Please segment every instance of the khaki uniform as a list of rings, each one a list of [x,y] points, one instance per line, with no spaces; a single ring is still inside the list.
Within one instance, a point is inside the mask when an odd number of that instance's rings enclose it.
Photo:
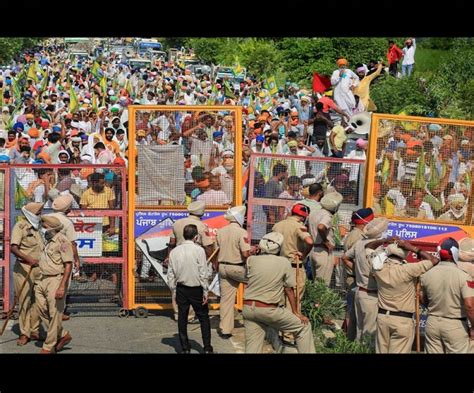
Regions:
[[[333,215],[327,210],[322,208],[310,214],[308,220],[309,226],[309,230],[314,241],[314,245],[312,250],[309,255],[310,257],[311,265],[314,278],[322,278],[328,287],[330,284],[334,268],[334,256],[328,252],[327,248],[323,245],[323,240],[319,233],[317,228],[320,224],[325,226],[328,230],[327,240],[335,247],[335,242],[332,223]]]
[[[37,308],[35,304],[34,289],[36,283],[40,276],[40,271],[39,267],[32,267],[28,264],[22,263],[17,259],[13,270],[14,288],[15,294],[18,298],[19,312],[19,320],[20,334],[29,337],[33,334],[39,334],[40,319]],[[25,219],[15,224],[11,237],[11,244],[18,246],[20,251],[30,256],[35,259],[39,259],[42,253],[43,247],[43,241],[39,232]],[[33,269],[27,282],[21,293],[19,293],[22,286],[28,274],[31,269]]]
[[[376,353],[410,353],[412,347],[414,336],[414,322],[411,315],[415,312],[416,284],[415,279],[433,267],[432,261],[426,260],[416,263],[409,263],[401,264],[396,260],[389,257],[380,271],[375,271],[374,276],[378,285],[378,302],[379,312],[377,318],[377,330]],[[406,315],[392,315],[385,312],[381,313],[381,309],[386,311],[398,313],[406,313]]]
[[[366,239],[359,241],[350,249],[344,254],[354,261],[354,269],[357,288],[354,301],[356,316],[357,330],[356,339],[360,341],[365,337],[368,337],[372,345],[375,345],[376,323],[378,308],[377,284],[374,278],[371,274],[371,266],[365,255],[370,251],[364,246],[375,239]]]
[[[297,268],[295,256],[297,251],[302,252],[306,247],[304,239],[311,236],[297,216],[290,216],[284,220],[277,223],[273,226],[272,231],[281,233],[284,237],[284,240],[280,251],[280,255],[289,259],[292,263],[294,273],[297,278],[298,290],[298,294],[296,298],[297,303],[300,303],[305,291],[306,276],[306,272],[301,262],[300,263],[299,273],[297,276]],[[291,310],[289,303],[287,303],[287,308]],[[296,286],[294,289],[296,294]]]
[[[209,237],[208,232],[209,230],[206,224],[201,221],[200,218],[194,215],[189,215],[188,217],[178,220],[173,224],[173,231],[170,238],[176,238],[176,245],[178,246],[182,244],[185,240],[183,236],[184,227],[191,224],[196,225],[198,232],[198,238],[197,243],[205,247],[213,244],[215,242]],[[178,307],[176,301],[176,292],[172,290],[172,304],[175,316],[176,321],[178,317]],[[194,310],[191,307],[188,320],[191,320],[195,317]]]
[[[470,345],[466,315],[463,299],[470,297],[474,297],[474,288],[470,276],[461,270],[452,262],[446,261],[442,261],[435,267],[421,277],[421,283],[425,300],[428,300],[428,316],[425,334],[425,351],[428,353],[468,353]]]
[[[184,241],[183,233],[184,227],[191,224],[196,225],[198,232],[198,239],[197,243],[205,247],[213,244],[213,240],[209,237],[208,233],[208,229],[207,225],[202,222],[199,217],[192,215],[188,215],[190,216],[176,221],[173,225],[173,232],[171,238],[176,238],[176,245],[181,245]]]
[[[344,265],[347,274],[346,278],[347,298],[347,304],[351,306],[348,311],[348,317],[349,317],[347,329],[347,335],[348,339],[352,341],[355,340],[357,334],[356,323],[356,315],[354,301],[356,288],[357,288],[355,281],[355,275],[353,270]],[[348,234],[344,241],[343,247],[345,252],[352,248],[358,241],[364,239],[363,231],[359,227],[354,227]]]
[[[217,243],[219,247],[218,257],[221,298],[220,301],[220,328],[222,334],[231,334],[234,327],[234,306],[237,289],[240,283],[247,281],[245,262],[242,261],[242,252],[250,251],[251,247],[247,241],[247,232],[236,223],[232,222],[230,224],[222,228],[217,231]]]
[[[64,264],[68,262],[73,263],[73,254],[71,242],[67,240],[63,234],[57,233],[50,242],[45,245],[44,251],[40,259],[39,265],[41,276],[35,289],[35,294],[40,316],[48,327],[47,336],[42,348],[49,351],[53,349],[59,339],[69,333],[62,327],[62,320],[65,304],[65,296],[61,299],[55,299],[55,294],[61,283],[65,269]]]
[[[243,313],[245,329],[246,347],[246,353],[262,353],[266,329],[270,327],[275,330],[295,334],[298,353],[315,353],[311,324],[305,324],[294,314],[286,308],[277,306],[283,295],[285,287],[290,288],[296,285],[294,273],[288,258],[272,255],[263,255],[249,257],[247,262],[248,270],[248,285],[245,292],[245,301],[255,301],[265,303],[274,307],[261,307],[258,303],[244,304]]]

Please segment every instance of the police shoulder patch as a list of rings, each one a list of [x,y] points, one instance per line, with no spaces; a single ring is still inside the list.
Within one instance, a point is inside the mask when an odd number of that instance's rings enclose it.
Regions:
[[[250,244],[249,239],[247,237],[243,237],[243,240],[248,244]]]
[[[68,245],[66,241],[62,241],[60,246],[60,250],[63,252],[67,252],[68,250]]]
[[[474,281],[471,281],[467,280],[467,283],[468,287],[474,289]]]

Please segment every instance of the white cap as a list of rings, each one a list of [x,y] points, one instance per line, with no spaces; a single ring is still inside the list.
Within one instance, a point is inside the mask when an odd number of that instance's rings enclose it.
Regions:
[[[244,220],[245,219],[246,207],[244,206],[234,206],[236,207],[229,208],[225,214],[224,218],[232,222],[236,222],[241,226],[243,226]]]

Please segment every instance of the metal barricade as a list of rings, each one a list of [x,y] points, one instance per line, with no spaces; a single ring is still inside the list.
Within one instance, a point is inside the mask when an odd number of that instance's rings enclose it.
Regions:
[[[136,240],[129,246],[129,298],[128,309],[133,310],[138,317],[146,316],[149,310],[171,309],[171,295],[167,283],[167,270],[162,263],[168,256],[168,243],[174,221],[187,216],[186,206],[193,200],[203,200],[206,204],[206,213],[202,220],[208,226],[212,237],[217,229],[227,224],[223,216],[228,207],[242,204],[241,169],[242,145],[242,113],[240,107],[230,106],[129,106],[129,218],[128,237]],[[211,307],[215,307],[218,300],[215,296],[209,299]]]
[[[127,302],[128,293],[127,264],[127,228],[126,167],[117,165],[71,165],[67,164],[51,165],[15,165],[9,165],[6,187],[6,199],[9,203],[10,231],[18,220],[23,219],[21,207],[30,202],[44,202],[43,215],[53,213],[52,202],[59,195],[69,194],[73,196],[72,208],[68,215],[73,223],[77,236],[77,245],[81,264],[80,271],[73,275],[66,302],[70,313],[82,316],[90,314],[96,316],[117,313]],[[14,258],[9,252],[9,242],[5,243],[5,257],[11,273]],[[12,278],[10,272],[9,283],[8,299],[12,299]]]
[[[345,235],[350,231],[352,212],[364,206],[365,160],[289,155],[275,155],[251,153],[248,193],[247,228],[252,244],[258,244],[259,240],[267,233],[271,232],[274,224],[286,218],[294,204],[305,197],[302,193],[303,185],[318,183],[322,184],[323,188],[332,187],[343,195],[343,201],[338,211],[334,216],[333,222],[336,244],[334,255],[338,257],[342,256],[342,246]],[[334,270],[331,288],[341,291],[345,291],[345,272],[341,265]]]
[[[474,121],[456,120],[380,114],[373,114],[368,154],[367,205],[372,206],[376,214],[391,219],[388,235],[397,235],[403,239],[436,242],[448,234],[458,240],[468,234],[474,236],[472,197],[474,190],[473,176],[474,154],[473,136],[474,132]]]
[[[10,183],[9,172],[9,165],[0,165],[0,311],[6,312],[10,306],[10,291],[11,281],[9,277],[10,267],[10,261],[9,254],[10,246],[9,242],[10,236],[10,215],[5,213],[9,211],[10,199],[7,197]]]

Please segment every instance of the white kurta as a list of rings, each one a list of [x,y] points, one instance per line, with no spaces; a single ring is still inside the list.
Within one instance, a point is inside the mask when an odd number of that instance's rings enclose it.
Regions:
[[[352,115],[356,105],[355,99],[352,91],[350,86],[357,86],[359,83],[359,77],[352,71],[347,68],[341,77],[339,69],[334,71],[331,77],[331,83],[334,88],[334,100],[339,107],[346,113],[350,116]]]

